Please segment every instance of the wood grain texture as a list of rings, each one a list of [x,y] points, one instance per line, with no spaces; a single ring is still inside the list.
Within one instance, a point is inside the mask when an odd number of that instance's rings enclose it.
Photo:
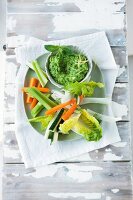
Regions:
[[[41,168],[37,171],[32,173],[28,173],[25,169],[23,165],[6,165],[4,170],[5,174],[4,181],[4,191],[3,189],[4,196],[3,200],[11,200],[16,199],[20,200],[24,199],[29,200],[42,200],[47,199],[51,200],[58,199],[67,199],[71,200],[76,199],[81,200],[90,199],[90,200],[94,199],[109,200],[107,199],[116,200],[131,200],[133,196],[132,197],[131,184],[131,179],[130,175],[131,171],[131,167],[130,162],[126,163],[116,162],[118,163],[108,162],[107,163],[99,162],[95,163],[92,162],[88,163],[76,163],[72,164],[68,163],[58,164],[51,165],[45,168]]]
[[[89,1],[83,0],[82,1],[76,0],[44,0],[22,0],[18,2],[17,0],[8,0],[7,2],[8,13],[19,13],[40,12],[86,12],[84,11],[91,12],[89,11],[93,12],[96,10],[98,10],[103,14],[102,12],[110,12],[112,15],[112,10],[114,14],[119,14],[117,13],[125,12],[125,0],[103,0],[99,2],[98,0],[92,0],[94,1],[87,0]]]
[[[129,161],[130,159],[130,135],[128,134],[130,131],[130,126],[129,122],[117,122],[118,129],[120,134],[121,140],[122,141],[115,145],[110,145],[97,151],[93,151],[89,153],[67,160],[67,162],[72,162],[91,161],[102,161],[102,160],[106,161],[111,160],[115,161],[124,160]],[[5,124],[4,129],[5,130],[4,135],[4,162],[7,163],[23,163],[21,155],[19,151],[19,149],[15,134],[15,125],[13,124]]]
[[[7,24],[7,28],[8,36],[15,35],[20,35],[24,34],[29,36],[33,36],[44,40],[54,40],[71,37],[74,36],[83,35],[103,30],[106,31],[111,46],[124,46],[126,42],[124,26],[123,22],[125,18],[124,14],[119,13],[110,16],[97,16],[97,18],[94,17],[94,13],[91,17],[91,13],[85,12],[78,13],[71,12],[67,13],[63,12],[65,13],[60,13],[26,14],[10,14],[8,15]],[[41,30],[40,32],[40,28],[41,26]]]
[[[3,45],[5,44],[6,38],[6,24],[5,26],[6,22],[6,11],[5,13],[6,7],[6,2],[5,1],[1,1],[0,4],[0,27],[1,25],[0,32],[0,51],[4,50],[3,49]]]

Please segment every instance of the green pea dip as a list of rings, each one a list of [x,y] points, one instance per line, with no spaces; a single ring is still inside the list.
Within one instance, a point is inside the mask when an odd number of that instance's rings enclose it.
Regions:
[[[79,82],[83,80],[87,74],[89,70],[89,64],[88,60],[86,56],[78,52],[74,52],[73,54],[67,54],[67,53],[63,51],[59,53],[50,54],[52,55],[49,58],[48,65],[48,69],[50,74],[56,83],[63,85],[67,85],[68,83]]]

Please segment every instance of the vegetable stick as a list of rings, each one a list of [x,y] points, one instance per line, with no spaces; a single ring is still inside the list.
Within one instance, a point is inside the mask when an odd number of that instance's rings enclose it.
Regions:
[[[45,88],[37,87],[40,92],[46,93],[50,92],[50,89],[49,88]],[[28,87],[24,87],[23,89],[22,87],[22,91],[25,92]],[[31,88],[32,88],[32,87],[31,86]]]
[[[30,106],[30,109],[33,109],[36,105],[38,101],[38,100],[34,98]]]
[[[30,86],[29,84],[30,87],[35,86],[38,84],[38,79],[37,79],[34,77],[33,76],[30,80]]]
[[[62,119],[65,121],[73,114],[77,107],[77,104],[75,102],[68,111],[67,110],[65,114],[63,114]]]
[[[32,87],[37,85],[38,83],[38,79],[37,79],[34,77],[33,76],[30,80],[30,82],[29,86]],[[33,98],[28,95],[26,99],[26,103],[31,103],[33,99]]]
[[[44,72],[41,68],[37,61],[38,60],[36,60],[32,62],[32,65],[33,69],[35,72],[40,82],[43,87],[47,84],[48,80],[45,73]]]
[[[52,108],[53,107],[57,105],[55,101],[51,100],[48,96],[49,95],[45,95],[39,91],[36,87],[31,87],[30,89],[30,87],[26,89],[26,92],[31,96],[37,99],[47,110]]]
[[[32,117],[36,117],[42,110],[44,107],[40,102],[38,102],[35,107],[31,110],[31,113]],[[48,97],[50,97],[50,94],[45,95]]]
[[[36,117],[41,111],[44,107],[41,103],[40,105],[40,102],[38,102],[35,107],[31,110],[31,113],[32,117]]]
[[[82,101],[84,97],[85,96],[81,95],[78,97],[80,98],[80,102],[82,102]]]
[[[43,88],[39,87],[38,86],[38,90],[41,92],[46,93],[50,92],[50,89],[49,88],[45,88],[41,87]]]
[[[58,105],[46,111],[45,114],[48,115],[52,114],[61,109],[71,104],[75,103],[75,99],[72,99],[64,103]]]
[[[112,100],[111,102],[111,98],[108,97],[104,98],[90,97],[92,98],[88,97],[90,98],[84,98],[80,105],[91,104],[91,103],[100,104],[108,105],[111,104]]]
[[[38,84],[39,89],[40,88],[42,87],[40,81]]]
[[[39,101],[35,98],[34,98],[30,106],[31,111],[34,107],[35,107],[38,102]],[[41,88],[42,87],[39,81],[37,88],[38,87],[39,88],[40,87]]]

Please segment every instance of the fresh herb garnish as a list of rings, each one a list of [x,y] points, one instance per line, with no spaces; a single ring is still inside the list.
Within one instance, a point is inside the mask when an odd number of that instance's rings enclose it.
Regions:
[[[63,46],[57,45],[59,46],[55,45],[46,45],[44,46],[46,50],[50,52],[55,53],[61,54],[64,53],[68,55],[73,55],[75,52],[74,48],[72,48],[74,47],[70,45],[68,46]]]
[[[104,84],[100,82],[97,82],[92,81],[88,82],[81,82],[69,83],[64,87],[66,91],[67,89],[71,94],[79,96],[82,95],[85,97],[88,96],[92,96],[96,87],[102,88],[103,86],[104,88]]]

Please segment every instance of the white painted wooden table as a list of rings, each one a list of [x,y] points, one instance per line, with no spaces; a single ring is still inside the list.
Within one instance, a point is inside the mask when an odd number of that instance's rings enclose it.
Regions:
[[[8,0],[7,5],[7,60],[5,84],[4,129],[4,167],[3,190],[3,200],[43,200],[66,199],[72,200],[77,199],[81,200],[88,199],[117,200],[130,200],[133,198],[132,194],[131,177],[131,160],[130,137],[130,123],[129,116],[124,116],[122,120],[117,123],[122,141],[115,145],[110,145],[105,148],[91,152],[64,162],[51,165],[47,170],[34,171],[25,169],[23,161],[21,157],[15,135],[14,107],[15,100],[14,96],[15,82],[15,77],[19,69],[19,65],[16,61],[14,50],[16,46],[20,45],[19,36],[23,34],[29,36],[34,36],[45,40],[49,40],[65,38],[73,36],[82,35],[102,30],[106,31],[116,62],[120,67],[120,71],[117,78],[113,94],[113,100],[121,104],[128,105],[128,75],[126,49],[125,0],[38,0]]]

